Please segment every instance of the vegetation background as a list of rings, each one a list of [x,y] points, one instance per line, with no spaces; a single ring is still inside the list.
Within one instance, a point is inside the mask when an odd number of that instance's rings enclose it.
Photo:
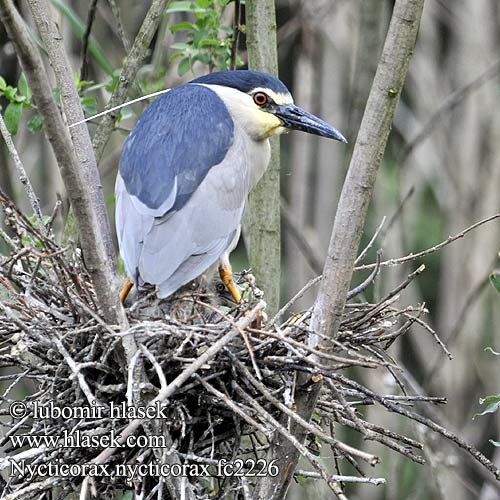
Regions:
[[[500,6],[497,0],[428,0],[425,5],[418,42],[376,187],[365,232],[365,244],[386,216],[379,244],[386,258],[399,257],[431,247],[500,209]],[[426,394],[448,397],[448,406],[435,409],[441,420],[499,464],[500,452],[489,440],[500,440],[499,413],[489,413],[473,421],[473,414],[482,411],[478,398],[499,392],[500,359],[483,349],[488,345],[499,351],[500,297],[487,279],[498,264],[500,225],[495,220],[416,263],[395,267],[380,279],[367,298],[377,300],[423,262],[427,270],[406,293],[415,295],[407,303],[425,303],[429,311],[427,321],[439,334],[455,358],[450,362],[423,328],[413,326],[417,331],[394,344],[393,355],[404,362]],[[392,10],[391,0],[276,0],[280,76],[293,93],[296,103],[333,124],[354,144]],[[281,181],[283,196],[283,232],[282,301],[291,296],[322,269],[338,198],[352,149],[320,138],[294,132],[282,139]],[[242,25],[237,59],[231,51],[235,3],[206,0],[206,9],[215,8],[213,16],[198,16],[191,2],[172,2],[163,17],[148,56],[132,88],[131,97],[168,88],[225,65],[246,64],[245,33]],[[88,116],[103,108],[117,81],[118,70],[151,2],[118,1],[122,27],[113,16],[114,1],[52,0],[80,86],[81,99]],[[376,473],[389,479],[386,486],[349,486],[349,498],[369,500],[430,499],[499,499],[499,489],[482,469],[462,460],[454,448],[417,427],[410,430],[398,427],[399,416],[382,413],[370,417],[372,421],[415,435],[425,443],[430,451],[427,464],[421,467],[370,442],[362,446],[383,456]],[[46,215],[50,213],[58,197],[68,204],[53,154],[43,135],[32,131],[40,127],[25,91],[13,48],[0,25],[0,83],[0,101],[6,113],[10,102],[11,124],[20,119],[15,141]],[[122,143],[147,101],[124,109],[118,128],[106,147],[99,167],[111,218],[114,209],[113,188]],[[5,148],[0,147],[0,186],[28,214],[31,210]],[[288,498],[331,498],[320,484],[308,480],[291,488]],[[86,63],[82,72],[82,36],[92,4],[96,10]],[[390,392],[390,379],[371,380],[373,389]],[[243,245],[234,264],[240,269],[247,266]],[[26,20],[33,26],[28,10],[21,0],[18,4]],[[314,294],[302,298],[301,309],[309,306],[314,298]],[[204,39],[196,36],[200,29],[209,34]],[[9,95],[8,86],[17,87],[17,93]],[[64,220],[58,221],[61,238]],[[192,27],[200,18],[204,24]],[[202,42],[214,38],[220,43]]]

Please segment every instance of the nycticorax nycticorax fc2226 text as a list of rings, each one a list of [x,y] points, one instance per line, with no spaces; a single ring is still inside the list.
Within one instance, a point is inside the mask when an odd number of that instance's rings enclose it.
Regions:
[[[121,295],[123,301],[133,283],[140,289],[146,284],[156,285],[158,297],[165,298],[202,274],[218,262],[220,277],[237,303],[241,300],[233,280],[228,256],[239,240],[241,223],[248,195],[266,170],[270,159],[270,137],[292,129],[346,142],[345,138],[334,128],[322,120],[294,105],[290,92],[279,79],[261,72],[241,70],[212,73],[175,88],[157,98],[143,113],[124,144],[116,184],[116,227],[121,256],[129,279]]]

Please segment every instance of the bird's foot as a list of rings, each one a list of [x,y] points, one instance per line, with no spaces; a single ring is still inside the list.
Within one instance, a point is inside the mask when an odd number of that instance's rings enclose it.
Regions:
[[[222,281],[231,295],[233,299],[236,304],[241,304],[241,295],[236,285],[233,280],[232,268],[221,265],[219,267],[219,274]]]
[[[133,284],[127,277],[127,279],[120,293],[119,297],[121,302],[124,303],[124,302],[133,286]]]

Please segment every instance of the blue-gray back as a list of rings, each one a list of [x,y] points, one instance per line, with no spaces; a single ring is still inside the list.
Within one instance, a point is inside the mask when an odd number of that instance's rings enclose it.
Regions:
[[[183,207],[206,176],[211,167],[221,162],[224,158],[233,141],[234,127],[232,119],[223,102],[213,91],[203,85],[187,84],[171,90],[154,101],[144,112],[125,142],[120,159],[120,173],[129,194],[136,196],[149,209],[158,209],[167,199],[176,185],[175,199],[170,207],[166,207],[166,211],[179,209]]]

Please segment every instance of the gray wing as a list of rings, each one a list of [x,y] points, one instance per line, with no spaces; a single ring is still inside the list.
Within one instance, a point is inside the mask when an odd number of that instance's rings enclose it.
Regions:
[[[213,167],[182,209],[164,217],[155,220],[153,225],[144,238],[139,261],[139,275],[143,281],[159,285],[159,297],[166,297],[201,274],[213,264],[231,244],[241,223],[248,191],[248,182],[242,157],[234,149],[222,163]]]
[[[121,255],[124,261],[128,276],[139,286],[146,282],[159,286],[159,297],[166,297],[202,273],[216,261],[232,242],[240,224],[248,191],[248,176],[245,153],[241,137],[235,134],[233,143],[233,126],[231,120],[231,138],[234,148],[224,150],[223,161],[212,165],[203,173],[201,167],[190,169],[185,167],[176,173],[177,167],[158,163],[159,151],[154,151],[155,166],[142,167],[137,163],[140,157],[144,165],[151,157],[146,154],[140,155],[141,143],[137,135],[132,137],[132,145],[124,149],[116,184],[116,223]],[[152,191],[145,185],[151,181],[146,170],[163,179],[162,175],[169,177],[169,184],[152,197],[145,196]],[[191,156],[191,162],[200,161],[199,149],[207,150],[214,147],[213,137],[197,141],[198,153],[192,153],[187,149],[183,158],[184,167]],[[213,153],[201,155],[213,162],[218,156]],[[162,139],[155,147],[169,149]],[[142,170],[141,176],[132,168],[130,164]],[[198,122],[197,127],[202,129],[204,124]],[[220,156],[220,145],[215,141]],[[176,160],[171,154],[169,161]],[[217,117],[213,112],[211,120]]]

